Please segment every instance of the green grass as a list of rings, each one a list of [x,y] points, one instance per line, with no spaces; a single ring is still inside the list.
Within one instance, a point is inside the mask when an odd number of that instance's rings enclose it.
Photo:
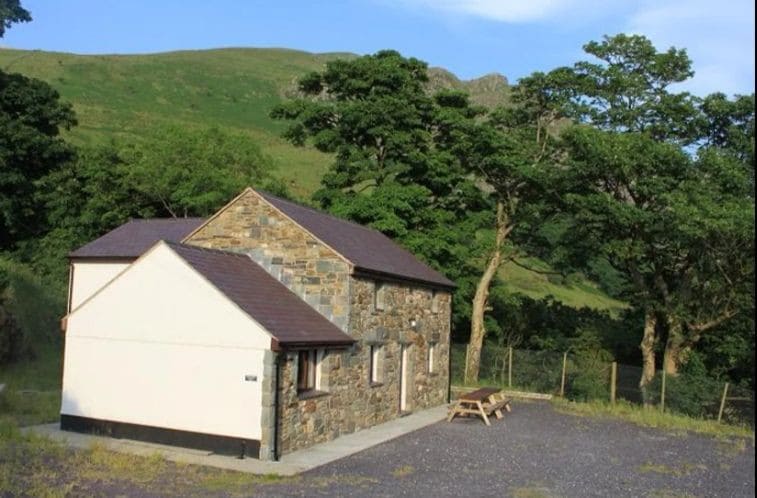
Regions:
[[[0,69],[17,72],[46,81],[59,91],[63,99],[72,103],[80,124],[65,135],[76,144],[92,144],[119,137],[143,136],[152,125],[172,123],[182,126],[216,126],[247,134],[259,143],[275,161],[279,175],[298,196],[309,196],[317,187],[332,157],[309,147],[293,147],[279,137],[286,124],[269,119],[270,109],[296,93],[296,79],[311,71],[322,69],[327,61],[339,58],[352,58],[355,54],[339,53],[314,54],[295,50],[251,48],[226,48],[141,55],[80,55],[53,52],[0,49]],[[470,90],[475,101],[491,105],[507,99],[508,87],[504,80],[492,83],[492,76],[466,82],[441,69],[432,70],[434,87],[452,87]]]
[[[692,432],[710,435],[726,439],[737,438],[728,440],[728,446],[733,445],[737,448],[745,448],[743,438],[754,438],[754,431],[747,427],[723,424],[713,420],[696,418],[660,411],[657,407],[647,408],[620,400],[614,404],[600,401],[584,402],[573,402],[558,398],[554,398],[552,402],[557,411],[564,413],[581,416],[613,418],[619,419],[642,426],[656,428],[676,432]]]
[[[534,299],[540,299],[550,296],[568,306],[579,308],[583,306],[599,310],[620,311],[628,306],[624,303],[608,296],[591,281],[581,278],[572,278],[568,281],[564,281],[559,277],[536,273],[508,261],[499,271],[499,276],[510,291],[522,294]],[[527,262],[528,266],[542,271],[551,271],[548,265],[534,258],[529,258]]]

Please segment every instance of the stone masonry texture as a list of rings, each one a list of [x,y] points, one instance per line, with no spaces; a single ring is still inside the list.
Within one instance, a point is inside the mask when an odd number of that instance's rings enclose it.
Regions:
[[[342,330],[347,331],[348,320],[350,264],[332,250],[322,244],[252,191],[246,191],[236,201],[189,238],[186,243],[203,247],[228,250],[247,254],[267,271]]]
[[[325,349],[319,368],[319,390],[301,394],[297,389],[297,351],[279,352],[279,389],[278,424],[279,452],[283,454],[381,423],[400,416],[401,350],[407,348],[407,366],[403,376],[406,383],[406,411],[421,410],[445,403],[447,399],[451,293],[419,284],[397,281],[378,281],[383,287],[384,309],[374,309],[375,280],[355,275],[351,264],[280,213],[252,191],[247,191],[185,242],[195,245],[246,253],[310,305],[358,341],[349,349]],[[274,392],[264,393],[265,411],[271,410],[264,420],[262,449],[269,453],[273,443],[271,422]],[[370,346],[380,347],[378,381],[372,384],[370,377]],[[434,344],[433,371],[429,372],[429,346]],[[263,382],[264,388],[272,390],[274,382]],[[275,370],[266,364],[266,373]],[[437,299],[437,306],[432,308],[432,299]]]

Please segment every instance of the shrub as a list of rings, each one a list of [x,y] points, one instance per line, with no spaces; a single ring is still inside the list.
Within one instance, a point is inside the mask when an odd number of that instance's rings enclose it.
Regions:
[[[22,265],[7,259],[0,258],[0,365],[21,359],[33,357],[39,347],[59,344],[58,321],[65,309],[64,301],[61,295]]]

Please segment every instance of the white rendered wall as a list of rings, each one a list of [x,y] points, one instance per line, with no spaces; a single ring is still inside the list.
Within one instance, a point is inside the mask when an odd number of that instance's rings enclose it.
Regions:
[[[64,364],[62,414],[233,437],[260,439],[263,368],[263,354],[270,346],[270,335],[193,270],[166,245],[160,244],[68,317]],[[245,381],[245,375],[257,375],[257,381]]]
[[[114,278],[130,264],[127,262],[75,262],[73,265],[73,270],[71,286],[71,300],[69,310],[72,310]]]

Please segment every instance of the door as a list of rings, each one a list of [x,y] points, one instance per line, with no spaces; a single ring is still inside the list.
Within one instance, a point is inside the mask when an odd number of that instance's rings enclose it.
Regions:
[[[402,343],[400,354],[401,363],[400,368],[400,387],[399,391],[400,399],[399,407],[400,413],[407,412],[407,393],[408,371],[408,345]]]

